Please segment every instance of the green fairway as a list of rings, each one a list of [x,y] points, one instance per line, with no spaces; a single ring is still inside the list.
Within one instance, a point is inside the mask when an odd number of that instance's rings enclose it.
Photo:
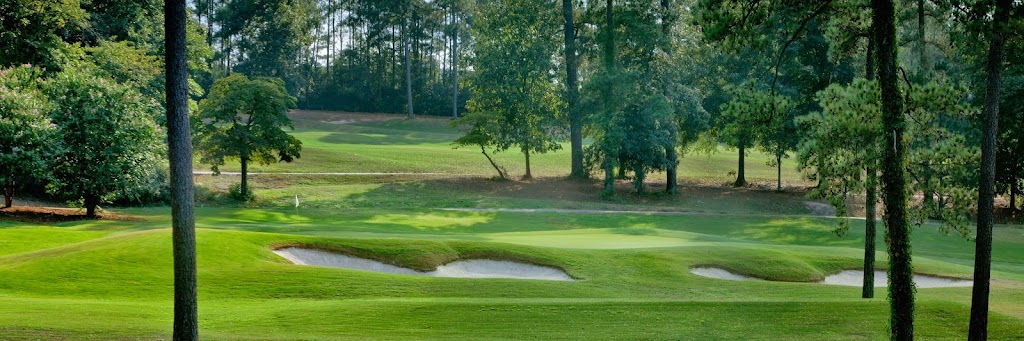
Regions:
[[[302,157],[291,163],[250,166],[251,172],[331,172],[436,173],[455,175],[495,176],[494,170],[476,147],[453,148],[452,142],[462,135],[459,129],[451,127],[449,119],[427,117],[409,121],[399,115],[363,121],[331,123],[318,115],[302,112],[291,115],[297,127],[293,134],[303,142]],[[686,155],[680,162],[680,178],[721,183],[732,182],[737,165],[737,151],[721,148],[718,153]],[[534,176],[564,176],[568,174],[569,144],[563,144],[562,149],[546,154],[533,155],[531,161]],[[758,151],[748,151],[746,174],[748,181],[774,183],[777,169],[766,165],[772,158]],[[508,169],[512,176],[518,177],[524,173],[524,157],[516,149],[494,154],[497,162]],[[789,183],[803,182],[793,159],[785,159],[783,163],[783,181]],[[221,167],[222,171],[238,171],[240,166],[234,162]],[[209,170],[206,166],[197,163],[196,169]]]
[[[452,150],[449,141],[457,135],[442,119],[415,119],[338,124],[299,119],[297,135],[307,148],[296,163],[257,167],[258,172],[368,172],[450,173],[459,175],[252,175],[256,201],[242,205],[223,198],[235,175],[198,176],[197,232],[200,336],[212,340],[465,339],[766,339],[781,340],[886,339],[888,309],[885,288],[877,288],[875,299],[860,299],[860,288],[818,284],[827,275],[862,266],[864,229],[859,219],[843,237],[834,235],[835,218],[813,215],[802,192],[792,188],[785,193],[715,186],[729,182],[735,155],[691,156],[684,161],[684,187],[679,195],[632,194],[628,181],[619,182],[619,197],[602,200],[597,182],[564,180],[568,153],[560,152],[535,158],[540,178],[529,181],[494,181],[483,157],[473,150]],[[168,339],[171,334],[173,283],[169,207],[115,209],[137,220],[91,220],[46,224],[0,220],[0,340],[74,339],[119,340]],[[271,251],[280,246],[311,246],[425,271],[459,259],[509,260],[561,268],[577,282],[423,277],[291,264]],[[995,228],[990,340],[1019,339],[1024,333],[1024,227],[1004,224]],[[964,279],[972,274],[974,243],[928,223],[913,230],[915,272]],[[962,340],[967,333],[971,288],[918,289],[916,327],[920,339]],[[769,281],[732,281],[699,277],[689,272],[695,266],[713,266]],[[748,157],[748,179],[768,182],[775,175],[762,154]],[[518,154],[507,152],[500,157],[513,170],[521,163]],[[804,186],[795,170],[783,172],[794,187]],[[877,252],[879,270],[887,267],[885,252]],[[878,234],[879,251],[885,251],[883,234]],[[662,184],[651,182],[652,193]]]

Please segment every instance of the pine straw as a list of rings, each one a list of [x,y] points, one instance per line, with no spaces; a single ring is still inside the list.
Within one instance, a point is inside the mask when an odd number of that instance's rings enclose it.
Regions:
[[[138,221],[143,220],[138,217],[108,212],[97,213],[96,217],[92,218],[86,216],[84,209],[42,207],[24,206],[13,206],[9,208],[0,208],[0,220],[5,220],[35,223],[55,223],[86,220]]]

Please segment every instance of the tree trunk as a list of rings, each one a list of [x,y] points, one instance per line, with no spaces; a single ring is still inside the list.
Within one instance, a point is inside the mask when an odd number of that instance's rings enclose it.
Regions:
[[[933,218],[939,214],[938,209],[935,203],[935,194],[932,192],[930,182],[932,176],[931,165],[926,161],[922,167],[922,174],[923,180],[926,184],[922,193],[923,198],[922,205],[926,213],[926,218]]]
[[[669,193],[674,194],[678,193],[677,175],[678,163],[678,153],[674,145],[666,148],[666,152],[668,159],[668,166],[666,170],[666,192]]]
[[[452,87],[453,91],[452,100],[452,108],[453,118],[459,118],[458,105],[459,86],[458,85],[458,53],[459,32],[457,14],[453,7],[453,18],[452,20],[455,26],[451,52],[452,56],[452,70],[453,76]]]
[[[927,52],[926,53],[927,47],[925,37],[925,0],[917,0],[917,15],[918,19],[917,36],[917,47],[920,66],[920,74],[923,83],[929,71]]]
[[[14,186],[13,180],[4,187],[4,208],[9,208],[13,206]]]
[[[745,179],[744,169],[745,161],[745,147],[742,143],[739,147],[738,170],[736,179],[734,183],[734,187],[741,187],[746,186],[747,183]]]
[[[614,196],[614,188],[615,182],[613,170],[613,165],[610,157],[606,156],[603,161],[604,177],[604,186],[603,195],[606,197],[610,197]]]
[[[642,194],[646,192],[645,184],[646,174],[646,170],[641,166],[634,170],[634,186],[637,193]]]
[[[627,179],[627,169],[626,165],[627,163],[627,159],[624,153],[620,153],[618,159],[618,170],[617,179]]]
[[[869,167],[867,171],[865,213],[865,236],[863,276],[862,298],[874,298],[874,277],[876,240],[877,192],[877,173],[874,167]]]
[[[412,92],[411,65],[409,35],[409,26],[407,18],[406,21],[404,39],[403,45],[404,45],[405,62],[406,84],[407,106],[407,119],[414,119],[413,97]]]
[[[249,192],[247,183],[248,167],[248,160],[245,158],[241,158],[240,163],[241,161],[241,169],[240,176],[241,174],[240,189],[240,194],[242,201],[247,201]]]
[[[494,169],[498,172],[499,176],[503,179],[508,179],[508,175],[507,172],[498,165],[496,163],[490,156],[486,151],[486,150],[485,146],[481,144],[480,146],[482,154],[485,156]]]
[[[1010,210],[1015,211],[1017,210],[1017,183],[1010,185]]]
[[[578,94],[577,75],[576,37],[574,25],[574,6],[572,0],[562,0],[564,23],[564,40],[565,46],[564,55],[566,66],[566,100],[568,107],[570,130],[571,158],[571,168],[570,177],[579,179],[586,178],[583,163],[582,126],[582,114],[577,108]]]
[[[529,149],[525,149],[523,150],[525,157],[525,174],[523,178],[526,179],[532,179],[532,176],[530,160],[530,153]]]
[[[1005,54],[1005,45],[1009,22],[1009,15],[1012,0],[998,0],[994,20],[994,32],[988,53],[986,94],[982,118],[982,157],[979,186],[976,248],[971,313],[968,340],[987,340],[992,242],[992,230],[994,221],[994,186],[998,129],[999,103],[1002,71]]]
[[[88,194],[84,196],[84,205],[86,209],[86,216],[89,218],[96,218],[96,209],[99,203],[99,196],[94,194]]]
[[[882,168],[883,199],[886,209],[885,220],[887,231],[889,261],[890,335],[891,340],[913,340],[914,332],[914,289],[911,256],[910,230],[907,219],[907,193],[904,163],[906,158],[903,137],[905,126],[903,118],[903,101],[898,86],[894,16],[895,15],[893,0],[872,0],[873,30],[876,45],[878,76],[881,97],[884,126],[886,130]]]
[[[192,151],[190,125],[188,109],[188,79],[185,4],[183,0],[167,0],[164,7],[165,21],[166,100],[167,132],[169,156],[172,211],[172,244],[174,264],[174,306],[173,341],[198,340],[198,333],[196,275],[196,252],[194,224],[194,190],[192,168]]]
[[[866,186],[865,223],[865,238],[862,298],[874,298],[874,276],[876,243],[877,195],[878,183],[877,185],[878,175],[876,165],[873,164],[867,168]],[[875,40],[873,32],[869,32],[868,37],[865,64],[865,78],[868,80],[874,80],[876,71],[874,54],[875,46]]]
[[[782,191],[781,182],[781,168],[782,166],[781,161],[782,157],[781,153],[776,155],[777,169],[777,192],[781,192]]]

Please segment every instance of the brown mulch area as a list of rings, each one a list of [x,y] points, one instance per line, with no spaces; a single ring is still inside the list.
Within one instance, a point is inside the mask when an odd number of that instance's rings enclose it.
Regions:
[[[58,208],[23,206],[13,206],[9,208],[0,208],[0,220],[6,220],[35,223],[54,223],[87,220],[102,220],[125,221],[140,221],[141,219],[137,217],[107,212],[98,213],[95,218],[86,217],[84,209]]]

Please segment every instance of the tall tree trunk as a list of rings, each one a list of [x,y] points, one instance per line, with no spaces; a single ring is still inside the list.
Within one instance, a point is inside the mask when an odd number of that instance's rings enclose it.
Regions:
[[[930,72],[930,67],[927,54],[926,29],[926,23],[925,0],[917,0],[917,30],[916,34],[917,46],[917,51],[920,67],[920,76],[922,83],[926,80]]]
[[[875,264],[877,203],[878,175],[877,164],[872,163],[866,170],[865,227],[864,268],[862,294],[862,298],[874,298],[874,272]],[[871,80],[875,80],[875,58],[874,54],[875,46],[873,33],[869,33],[868,38],[865,65],[866,79]]]
[[[739,147],[738,168],[736,179],[734,183],[734,187],[741,187],[746,186],[747,183],[745,179],[745,145],[741,144]]]
[[[9,208],[13,206],[13,200],[14,192],[15,188],[13,180],[4,186],[4,208]]]
[[[777,192],[781,192],[782,191],[781,182],[781,169],[782,165],[781,161],[782,159],[782,155],[777,153],[776,157],[777,167]]]
[[[971,313],[968,340],[987,340],[988,312],[991,268],[992,234],[994,219],[994,185],[997,148],[999,104],[1003,63],[1005,56],[1005,46],[1012,0],[998,0],[995,14],[986,70],[987,76],[985,102],[982,118],[982,158],[979,185],[976,248]]]
[[[328,18],[327,37],[327,53],[326,66],[325,70],[328,79],[330,79],[331,71],[332,56],[334,47],[333,37],[334,27],[334,6],[335,0],[330,0],[328,4],[328,8],[326,10],[326,14]]]
[[[903,117],[903,101],[898,87],[897,68],[897,45],[895,40],[894,5],[892,0],[872,0],[873,22],[877,57],[878,77],[881,93],[882,111],[886,137],[882,168],[883,199],[886,209],[885,220],[887,228],[889,263],[890,335],[891,340],[913,340],[914,332],[914,288],[911,258],[910,230],[907,219],[907,194],[904,164],[906,157],[903,139],[905,124]]]
[[[606,69],[611,70],[615,67],[615,59],[614,32],[615,30],[613,18],[613,0],[606,0],[606,4],[605,15],[606,13],[605,32],[604,61]]]
[[[530,153],[529,149],[524,148],[523,152],[525,156],[525,174],[523,178],[526,179],[532,179],[531,165],[530,160]]]
[[[574,21],[574,6],[572,0],[562,0],[564,21],[564,55],[566,66],[566,100],[568,107],[570,130],[571,158],[570,178],[587,178],[583,166],[582,113],[577,109],[578,93],[577,77],[578,77]]]
[[[407,107],[407,119],[414,119],[414,110],[413,103],[411,69],[410,47],[409,26],[407,18],[405,27],[406,31],[404,35],[404,47],[405,61],[406,83]]]
[[[86,209],[86,216],[90,218],[96,218],[96,209],[99,203],[99,196],[95,194],[88,194],[84,196],[84,205]]]
[[[668,160],[668,166],[666,170],[666,192],[673,194],[678,193],[677,175],[677,171],[679,163],[678,158],[678,153],[674,145],[665,147]],[[676,140],[674,136],[673,141]]]
[[[1015,211],[1017,210],[1017,184],[1014,184],[1010,186],[1010,210]]]
[[[188,109],[188,78],[186,28],[186,14],[184,0],[166,0],[164,10],[165,20],[166,102],[167,133],[169,157],[172,212],[172,244],[174,264],[174,307],[173,340],[177,341],[198,340],[198,333],[196,275],[196,252],[194,224],[194,190],[192,168],[192,151],[190,125]]]
[[[614,196],[615,189],[614,188],[615,182],[613,170],[613,163],[611,157],[606,156],[602,163],[602,167],[604,171],[603,196],[608,197]]]
[[[638,166],[634,171],[635,176],[634,177],[634,185],[636,192],[642,194],[646,192],[645,183],[646,175],[646,171],[643,166]]]
[[[453,76],[452,85],[453,92],[452,97],[452,110],[453,118],[459,118],[458,103],[459,90],[458,81],[459,74],[458,65],[458,55],[459,31],[457,13],[453,5],[453,11],[452,20],[455,26],[451,51],[451,68]]]
[[[243,201],[248,200],[248,194],[249,192],[247,183],[248,167],[248,159],[243,157],[240,161],[241,163],[241,170],[240,195]]]
[[[877,172],[874,167],[868,167],[867,172],[865,208],[865,237],[864,256],[862,298],[874,298],[874,280],[876,236],[877,196]]]

